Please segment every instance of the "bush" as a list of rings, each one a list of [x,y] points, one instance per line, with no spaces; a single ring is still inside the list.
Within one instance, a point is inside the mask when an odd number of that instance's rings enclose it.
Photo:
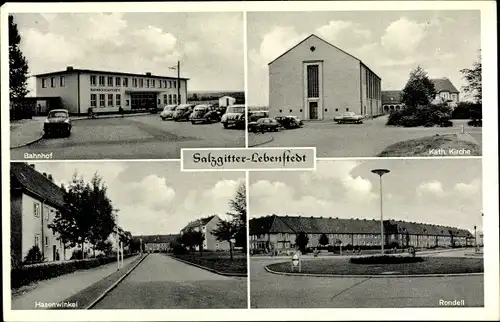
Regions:
[[[172,249],[173,254],[176,255],[180,255],[187,254],[188,252],[186,248],[184,246],[180,245],[175,245]]]
[[[355,264],[395,264],[412,263],[421,262],[425,260],[421,257],[396,256],[391,256],[383,255],[385,256],[380,256],[358,257],[354,257],[350,258],[349,262]]]
[[[25,264],[29,264],[40,263],[44,261],[44,259],[38,246],[34,245],[31,249],[29,249],[28,253],[25,258],[24,262]]]
[[[451,108],[444,104],[438,105],[431,105],[414,108],[408,107],[401,110],[393,111],[390,114],[386,125],[393,126],[414,127],[421,126],[430,127],[443,124],[447,126],[453,125],[450,120],[451,112]]]
[[[94,268],[103,265],[111,263],[116,261],[116,256],[112,257],[105,257],[90,259],[61,262],[53,262],[30,265],[26,265],[11,269],[11,288],[18,288],[22,286],[27,285],[33,282],[49,279],[71,273],[77,270]],[[136,254],[124,254],[124,259],[132,256]]]
[[[73,260],[79,260],[83,259],[83,253],[81,249],[77,249],[73,251],[70,259]]]

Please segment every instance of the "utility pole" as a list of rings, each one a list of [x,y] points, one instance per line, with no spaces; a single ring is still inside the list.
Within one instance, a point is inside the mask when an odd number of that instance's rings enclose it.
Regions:
[[[180,89],[181,85],[180,80],[180,61],[178,61],[177,68],[177,89],[178,93],[177,97],[178,99],[178,103],[179,105],[182,104],[180,96]]]
[[[390,172],[390,170],[386,169],[375,169],[370,172],[377,174],[378,176],[379,174],[380,182],[380,206],[381,226],[381,252],[383,256],[384,254],[384,246],[385,242],[384,235],[383,214],[383,201],[382,180],[382,176],[385,174]]]

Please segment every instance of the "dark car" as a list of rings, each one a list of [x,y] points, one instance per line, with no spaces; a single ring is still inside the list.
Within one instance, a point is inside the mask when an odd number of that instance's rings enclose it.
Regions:
[[[192,112],[193,112],[193,105],[191,104],[182,104],[178,106],[177,106],[173,115],[172,119],[175,121],[188,121]]]
[[[303,126],[303,122],[299,117],[295,116],[278,116],[274,118],[285,128],[288,129],[297,128]]]
[[[248,125],[248,131],[251,132],[274,132],[278,131],[281,126],[279,122],[276,120],[272,118],[262,118],[254,122],[249,122]]]
[[[206,123],[219,122],[221,118],[220,116],[215,109],[211,105],[205,104],[201,104],[196,106],[195,106],[191,115],[190,114],[190,119],[192,123],[192,124],[201,123]]]
[[[334,118],[334,122],[338,123],[339,124],[345,124],[350,123],[359,124],[363,123],[364,116],[360,115],[355,114],[357,113],[351,112],[346,112],[344,113],[339,115],[335,117]]]
[[[244,129],[245,127],[245,105],[241,104],[237,104],[239,105],[232,105],[228,106],[225,113],[222,117],[221,122],[223,124],[224,128],[235,127]]]
[[[68,111],[64,109],[56,109],[50,111],[46,120],[44,124],[44,136],[49,137],[55,135],[61,135],[66,137],[70,136],[72,127],[71,119],[70,119]]]
[[[255,122],[259,119],[264,118],[268,118],[269,116],[269,111],[248,111],[248,121],[251,122]]]

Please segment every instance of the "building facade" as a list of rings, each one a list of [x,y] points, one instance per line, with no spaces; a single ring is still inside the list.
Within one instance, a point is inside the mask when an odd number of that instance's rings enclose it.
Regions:
[[[202,218],[191,222],[183,228],[180,232],[181,236],[185,233],[190,230],[202,232],[204,236],[203,246],[203,250],[212,251],[226,251],[230,249],[229,242],[225,241],[218,241],[211,233],[216,229],[218,224],[221,220],[219,216],[214,215],[208,217]],[[196,250],[199,250],[198,247],[196,247]]]
[[[180,235],[176,234],[169,234],[167,235],[144,235],[133,237],[141,242],[145,252],[151,253],[156,252],[171,252],[173,245],[176,241]]]
[[[102,112],[118,112],[120,107],[124,110],[147,109],[160,108],[165,105],[182,104],[187,103],[187,78],[181,78],[151,75],[151,73],[139,74],[80,69],[75,69],[70,66],[66,70],[36,75],[36,97],[60,97],[62,108],[66,109],[72,114],[87,114],[90,107],[97,113]]]
[[[308,238],[307,248],[313,248],[321,246],[338,245],[359,247],[368,246],[381,246],[380,220],[358,219],[347,219],[316,217],[286,216],[273,215],[264,217],[250,219],[250,249],[254,252],[264,252],[277,251],[278,253],[294,251],[296,247],[295,242],[298,233],[305,233]],[[411,246],[419,248],[462,246],[474,246],[474,235],[467,230],[443,226],[401,221],[387,220],[384,224],[384,244],[388,247],[407,247]],[[320,245],[320,238],[324,233],[328,238],[328,245]]]
[[[64,206],[64,196],[63,192],[54,182],[50,175],[40,173],[35,170],[33,165],[29,165],[25,163],[12,162],[10,170],[11,186],[10,190],[11,206],[11,258],[16,263],[22,263],[33,245],[38,247],[45,261],[55,261],[68,259],[66,256],[66,249],[58,237],[48,226],[53,220],[57,214]]]
[[[315,35],[311,35],[270,63],[269,64],[269,110],[272,117],[284,115],[296,115],[306,120],[313,120],[332,119],[340,113],[351,112],[372,117],[383,113],[381,102],[381,78],[374,73],[371,69],[358,59],[320,38]]]

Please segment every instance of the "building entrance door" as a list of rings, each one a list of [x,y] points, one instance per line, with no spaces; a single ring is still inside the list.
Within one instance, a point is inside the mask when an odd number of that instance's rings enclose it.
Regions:
[[[156,103],[156,94],[154,93],[132,93],[131,96],[131,108],[134,109],[155,109],[157,108]]]
[[[54,261],[58,260],[56,258],[56,254],[57,248],[56,250],[56,245],[53,245],[52,250],[53,255],[52,258],[53,256],[53,261]]]
[[[318,119],[318,102],[309,102],[309,119],[314,120]]]

